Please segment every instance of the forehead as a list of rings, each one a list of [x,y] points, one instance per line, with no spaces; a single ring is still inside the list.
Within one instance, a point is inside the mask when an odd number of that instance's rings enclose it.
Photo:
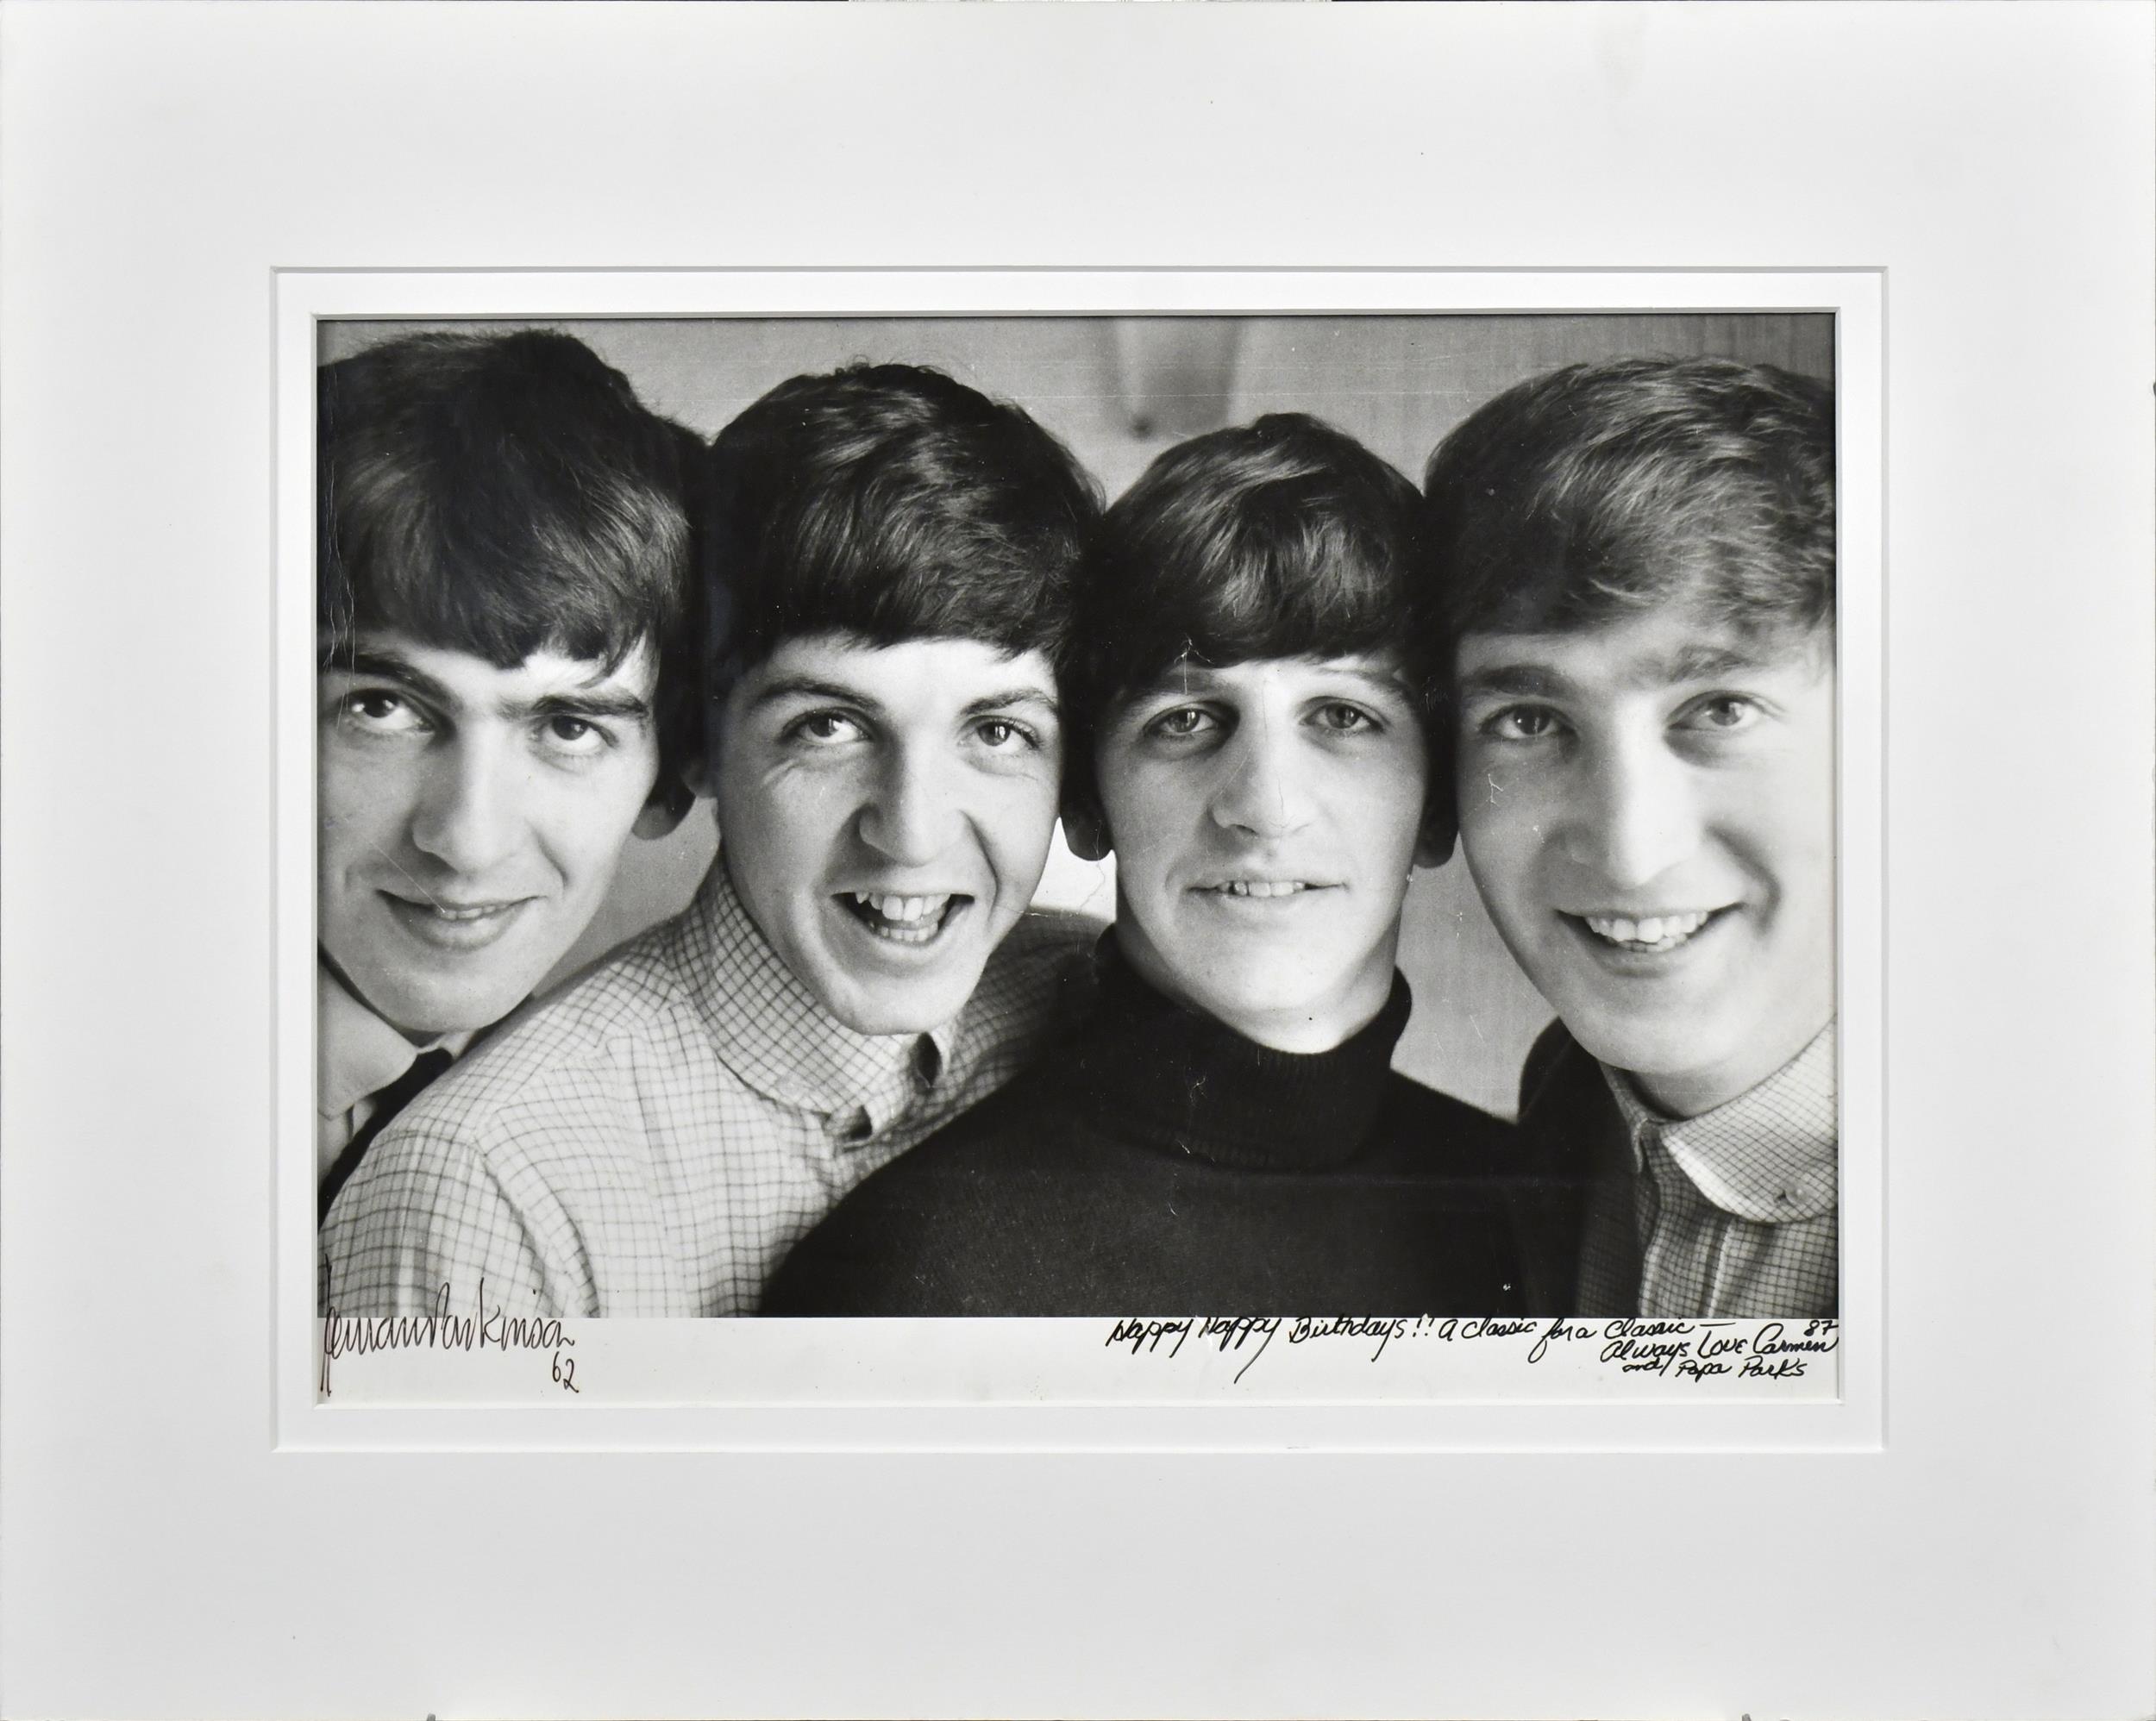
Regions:
[[[1814,676],[1833,664],[1832,630],[1747,629],[1686,609],[1667,608],[1596,626],[1556,633],[1481,632],[1466,635],[1460,642],[1456,667],[1462,694],[1570,692],[1620,695],[1761,674]]]
[[[824,633],[787,639],[741,679],[734,696],[755,704],[789,699],[839,698],[893,712],[936,713],[988,701],[1026,699],[1054,706],[1057,692],[1053,666],[1044,654],[1034,649],[1013,654],[994,644],[967,638],[930,637],[881,645],[850,634]]]
[[[1372,698],[1407,698],[1413,692],[1400,654],[1389,651],[1319,658],[1300,657],[1252,660],[1229,665],[1213,665],[1186,659],[1171,665],[1150,681],[1126,691],[1113,703],[1120,708],[1164,698],[1258,697],[1267,693],[1294,694],[1313,692],[1353,692]]]
[[[505,667],[475,654],[453,648],[429,645],[392,629],[361,629],[348,652],[340,652],[322,673],[356,674],[396,680],[467,704],[523,704],[550,696],[604,692],[648,700],[655,690],[658,661],[648,641],[641,641],[611,668],[602,659],[573,657],[550,648],[541,648],[518,664]]]

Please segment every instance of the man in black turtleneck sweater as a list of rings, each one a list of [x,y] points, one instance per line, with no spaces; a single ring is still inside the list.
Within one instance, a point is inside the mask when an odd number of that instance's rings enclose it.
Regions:
[[[1508,1313],[1526,1305],[1508,1201],[1514,1132],[1482,1113],[1390,1071],[1390,1055],[1409,1015],[1408,986],[1397,975],[1380,1014],[1335,1049],[1313,1055],[1276,1052],[1155,992],[1118,954],[1111,931],[1096,958],[1100,994],[1092,1022],[1073,1044],[865,1182],[788,1259],[765,1293],[765,1314],[1012,1315]]]
[[[1416,637],[1413,486],[1347,437],[1300,416],[1276,416],[1169,450],[1109,512],[1088,560],[1064,691],[1073,735],[1064,823],[1075,850],[1117,854],[1119,920],[1095,954],[1096,1000],[1087,1026],[1031,1073],[865,1181],[791,1255],[765,1292],[765,1314],[1109,1316],[1130,1314],[1369,1315],[1506,1313],[1533,1308],[1541,1276],[1567,1256],[1570,1240],[1543,1236],[1545,1204],[1508,1126],[1390,1070],[1411,999],[1394,962],[1409,868],[1443,861],[1452,846],[1452,785],[1432,769],[1426,672],[1395,645]]]

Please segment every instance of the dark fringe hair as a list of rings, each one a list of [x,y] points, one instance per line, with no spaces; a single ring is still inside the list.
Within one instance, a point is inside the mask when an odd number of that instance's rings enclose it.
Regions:
[[[1420,498],[1407,479],[1351,437],[1307,415],[1284,412],[1191,439],[1162,454],[1106,514],[1085,562],[1073,648],[1065,666],[1067,804],[1084,807],[1094,798],[1093,746],[1106,710],[1124,694],[1157,684],[1184,661],[1221,666],[1262,660],[1336,657],[1399,650],[1425,715],[1432,668],[1413,654]],[[1432,782],[1432,796],[1451,796],[1449,779]],[[1444,765],[1442,749],[1432,747],[1433,773]]]
[[[498,335],[431,333],[393,340],[319,369],[317,392],[317,654],[324,667],[348,658],[360,630],[393,630],[432,647],[465,651],[506,669],[545,648],[613,668],[647,641],[659,660],[661,751],[669,768],[698,742],[694,679],[700,631],[686,482],[703,454],[701,439],[642,407],[626,379],[572,336],[545,330]]]
[[[1090,723],[1119,695],[1156,682],[1183,660],[1224,666],[1263,659],[1344,656],[1402,646],[1420,562],[1414,552],[1420,498],[1407,479],[1352,439],[1307,415],[1284,413],[1192,439],[1161,454],[1106,514],[1087,557],[1069,675],[1071,701]]]
[[[837,631],[881,646],[921,638],[972,638],[1013,655],[1035,648],[1059,659],[1067,646],[1074,571],[1101,506],[1094,483],[1058,441],[1018,406],[995,401],[933,369],[899,364],[861,365],[782,382],[741,413],[714,441],[705,493],[708,692],[714,701],[789,637]]]
[[[1443,660],[1469,632],[1568,632],[1680,600],[1747,633],[1809,633],[1833,625],[1835,592],[1834,415],[1831,385],[1776,368],[1716,359],[1628,359],[1569,366],[1516,385],[1480,408],[1447,436],[1431,457],[1426,477],[1425,547],[1438,575],[1431,627],[1444,644]]]

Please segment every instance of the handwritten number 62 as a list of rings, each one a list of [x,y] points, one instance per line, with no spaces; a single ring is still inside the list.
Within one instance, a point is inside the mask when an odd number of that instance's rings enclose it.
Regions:
[[[554,1355],[552,1364],[552,1378],[567,1390],[580,1395],[580,1390],[574,1383],[574,1360],[564,1358],[558,1349]]]

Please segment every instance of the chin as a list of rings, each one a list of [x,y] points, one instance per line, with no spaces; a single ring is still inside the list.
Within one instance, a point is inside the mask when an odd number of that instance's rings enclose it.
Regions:
[[[942,1027],[958,1015],[970,998],[974,986],[962,987],[912,988],[895,994],[881,989],[868,991],[852,989],[837,1001],[827,1000],[824,1006],[842,1024],[856,1033],[876,1036],[925,1033]]]
[[[1614,1019],[1606,1016],[1599,1018],[1565,1018],[1565,1025],[1582,1047],[1604,1064],[1648,1081],[1688,1081],[1703,1069],[1714,1067],[1726,1055],[1721,1023],[1702,1021],[1689,1027],[1659,1023],[1646,1026],[1635,1020]]]
[[[1284,977],[1275,967],[1244,975],[1229,974],[1211,976],[1203,989],[1194,991],[1193,998],[1208,1013],[1225,1022],[1317,1015],[1327,1007],[1333,993],[1326,987],[1300,977]]]
[[[390,1006],[379,1012],[399,1031],[409,1036],[432,1036],[476,1030],[490,1025],[509,1014],[526,994],[523,993],[504,1003],[491,998],[392,998]]]

